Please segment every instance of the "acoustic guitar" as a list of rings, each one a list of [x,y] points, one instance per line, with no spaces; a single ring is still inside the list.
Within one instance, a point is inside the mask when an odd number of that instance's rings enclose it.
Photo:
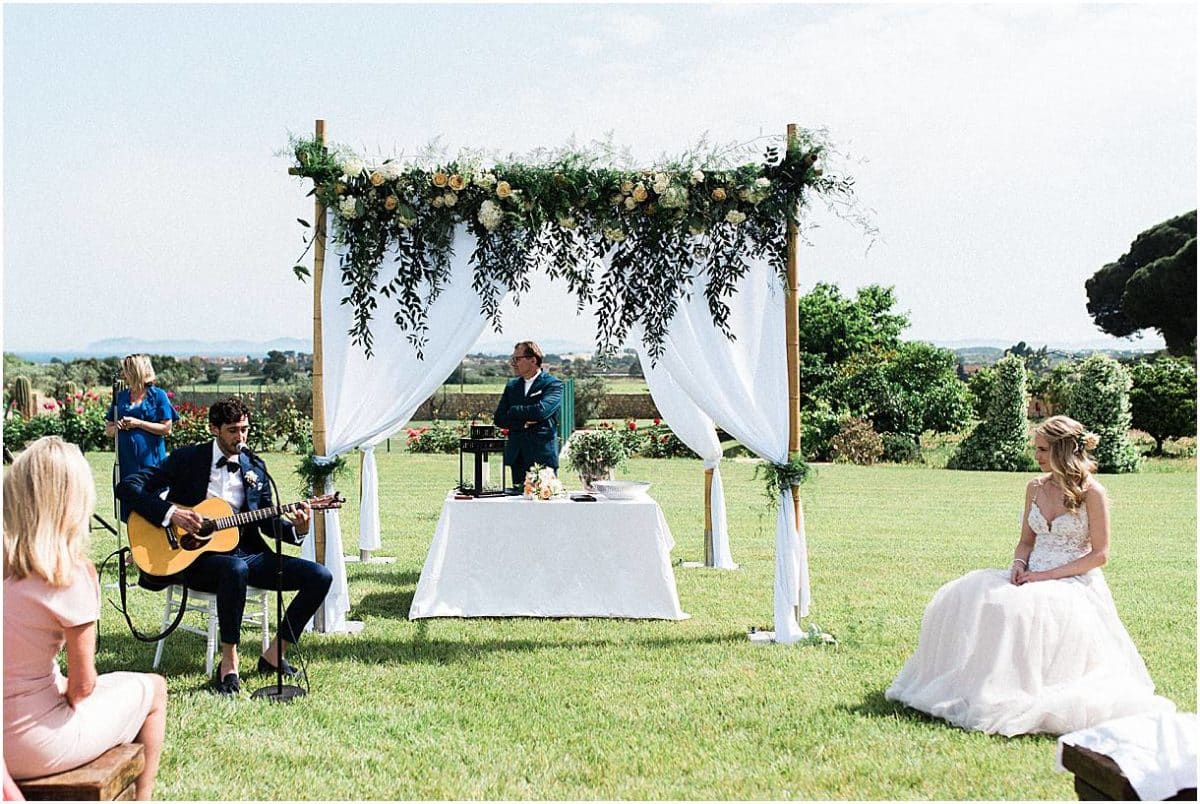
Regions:
[[[239,540],[239,527],[248,524],[294,511],[301,506],[299,502],[257,510],[235,513],[225,500],[216,497],[207,499],[190,509],[200,514],[204,518],[199,534],[190,534],[177,526],[152,523],[136,512],[132,513],[126,526],[133,560],[141,570],[150,574],[162,576],[171,575],[186,569],[198,556],[206,552],[226,552],[236,547]],[[346,499],[338,492],[312,498],[307,501],[312,510],[339,509]]]

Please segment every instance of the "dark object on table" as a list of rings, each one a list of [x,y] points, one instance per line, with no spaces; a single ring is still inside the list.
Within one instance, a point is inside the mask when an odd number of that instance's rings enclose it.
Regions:
[[[595,502],[597,498],[589,494],[578,493],[570,495],[571,501],[582,502]]]
[[[1109,757],[1086,748],[1069,744],[1063,744],[1062,765],[1075,776],[1075,791],[1081,801],[1130,800],[1141,800],[1115,761]],[[1197,800],[1197,788],[1189,788],[1179,791],[1167,800]]]
[[[503,462],[505,439],[496,437],[460,438],[460,476],[457,491],[473,497],[492,496],[501,496],[505,493],[504,484],[506,468]],[[472,434],[477,429],[495,430],[491,425],[471,425]],[[468,455],[473,456],[473,467],[469,478],[466,459]]]
[[[486,439],[496,438],[496,429],[495,425],[485,424],[476,424],[472,423],[470,426],[470,439]]]

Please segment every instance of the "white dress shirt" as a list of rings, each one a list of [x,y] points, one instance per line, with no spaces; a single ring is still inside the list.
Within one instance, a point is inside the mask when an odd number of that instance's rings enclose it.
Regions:
[[[532,385],[540,375],[543,371],[539,368],[537,372],[533,376],[529,378],[524,380],[524,392],[527,397]]]
[[[212,456],[210,462],[210,472],[206,498],[218,497],[226,501],[235,512],[240,511],[245,503],[245,488],[240,467],[240,455],[236,454],[228,460],[239,467],[239,471],[230,472],[226,466],[217,466],[218,461],[224,456],[215,438],[212,443]],[[172,505],[167,511],[162,524],[165,528],[169,523],[178,506]]]

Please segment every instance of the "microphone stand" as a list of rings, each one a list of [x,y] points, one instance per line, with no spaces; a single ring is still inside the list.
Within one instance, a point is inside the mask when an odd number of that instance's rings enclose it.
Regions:
[[[276,683],[256,690],[251,694],[251,699],[264,699],[278,703],[288,703],[307,694],[306,690],[297,685],[283,684],[283,666],[282,629],[284,624],[282,595],[283,573],[283,559],[280,517],[275,517],[272,522],[277,562],[276,587],[276,616],[277,620],[276,639]],[[278,487],[266,467],[265,461],[260,461],[267,478],[271,484],[276,500],[280,500]],[[242,450],[249,456],[255,456],[244,444]]]

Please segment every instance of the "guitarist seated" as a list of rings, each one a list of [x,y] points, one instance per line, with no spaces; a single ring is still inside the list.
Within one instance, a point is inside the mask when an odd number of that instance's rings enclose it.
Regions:
[[[175,449],[160,466],[148,468],[126,478],[117,486],[117,496],[148,522],[165,527],[170,523],[188,534],[199,534],[204,519],[198,513],[181,506],[194,506],[211,497],[220,497],[236,512],[270,508],[273,504],[265,466],[261,460],[243,451],[249,430],[249,409],[239,398],[232,397],[215,402],[208,411],[213,441]],[[308,532],[310,513],[307,503],[301,503],[293,513],[242,525],[236,546],[227,552],[205,552],[198,554],[187,568],[173,575],[149,577],[163,586],[175,583],[216,595],[222,656],[212,684],[217,694],[234,695],[240,692],[238,649],[247,585],[274,590],[278,571],[276,555],[268,549],[263,537],[273,538],[277,522],[284,540],[293,543]],[[327,567],[298,557],[283,556],[282,589],[297,590],[278,632],[256,665],[259,672],[274,674],[278,646],[285,650],[296,641],[325,598],[333,579]],[[297,671],[283,659],[283,675],[294,676]],[[159,496],[167,489],[167,501]]]

